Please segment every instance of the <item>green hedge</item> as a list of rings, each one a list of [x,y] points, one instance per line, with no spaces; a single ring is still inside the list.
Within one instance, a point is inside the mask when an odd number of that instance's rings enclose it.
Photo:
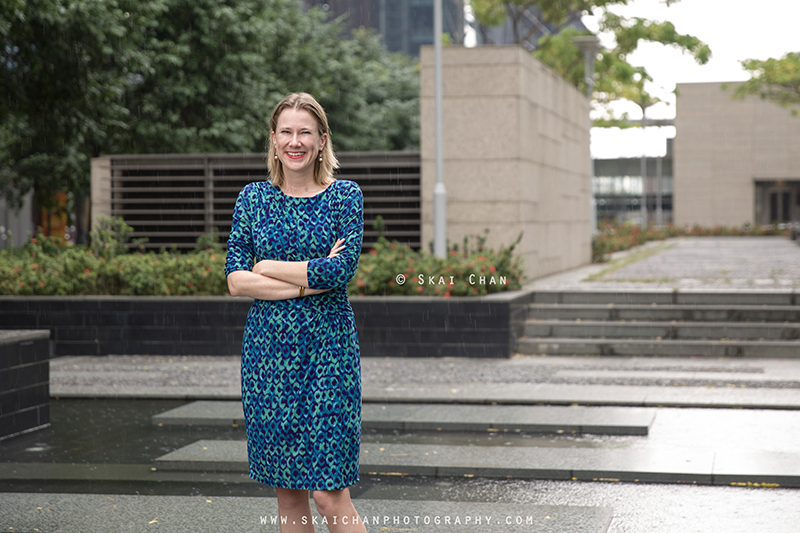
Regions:
[[[92,232],[92,246],[71,245],[38,235],[18,250],[0,250],[0,295],[140,295],[173,296],[196,295],[229,295],[224,274],[225,253],[214,235],[201,236],[195,250],[184,255],[176,251],[144,252],[141,248],[131,253],[126,246],[132,230],[119,219],[104,219],[97,231]],[[452,246],[446,259],[438,259],[430,253],[414,251],[407,246],[381,239],[369,253],[362,254],[358,271],[348,287],[349,295],[414,295],[471,296],[521,288],[523,274],[520,260],[513,252],[520,239],[496,252],[485,247],[485,237],[465,239],[460,250],[458,246]],[[406,276],[405,284],[397,284],[398,274]]]
[[[521,288],[523,280],[522,259],[513,253],[520,240],[521,234],[515,242],[496,251],[485,246],[486,236],[465,238],[460,249],[458,245],[450,246],[446,258],[437,258],[431,252],[415,251],[407,246],[380,238],[372,250],[361,257],[357,274],[347,287],[350,296],[367,295],[429,295],[449,297],[454,296],[477,296]]]

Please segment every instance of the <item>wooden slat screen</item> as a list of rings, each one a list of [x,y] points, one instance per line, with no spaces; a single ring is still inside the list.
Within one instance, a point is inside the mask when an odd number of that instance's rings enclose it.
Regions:
[[[240,190],[248,183],[267,179],[266,165],[261,154],[192,154],[188,155],[160,155],[110,156],[110,213],[134,228],[133,238],[147,237],[146,249],[175,248],[182,250],[193,249],[199,236],[216,228],[223,243],[227,240],[233,207]],[[416,249],[421,247],[420,208],[420,156],[418,152],[339,152],[340,167],[336,177],[357,182],[364,193],[364,215],[365,219],[364,248],[371,248],[379,236],[373,226],[379,214],[384,222],[384,235],[389,239],[405,243]]]

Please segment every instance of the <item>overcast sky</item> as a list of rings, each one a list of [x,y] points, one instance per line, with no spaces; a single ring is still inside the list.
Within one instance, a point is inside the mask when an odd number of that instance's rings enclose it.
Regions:
[[[616,8],[614,12],[630,17],[642,17],[659,21],[670,20],[678,32],[693,35],[707,43],[712,51],[712,59],[705,65],[697,65],[692,57],[673,48],[655,44],[640,45],[639,49],[627,58],[633,65],[644,65],[654,80],[651,91],[663,100],[669,100],[671,105],[660,104],[648,109],[648,118],[675,118],[675,109],[673,91],[677,83],[740,81],[748,79],[748,75],[741,67],[740,61],[749,58],[762,59],[783,57],[787,52],[800,51],[800,0],[683,0],[667,8],[662,0],[632,0],[629,6]],[[635,129],[625,130],[594,128],[592,134],[592,151],[594,158],[638,157],[643,151],[641,132]],[[648,155],[662,155],[664,151],[664,138],[675,136],[674,128],[648,128],[646,148]],[[623,107],[632,117],[641,117],[638,106]],[[587,16],[583,21],[589,28],[597,28]]]

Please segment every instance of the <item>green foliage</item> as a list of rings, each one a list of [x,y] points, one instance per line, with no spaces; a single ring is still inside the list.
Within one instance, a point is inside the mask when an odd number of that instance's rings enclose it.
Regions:
[[[103,247],[101,255],[83,245],[66,245],[55,239],[38,235],[19,250],[0,250],[0,295],[151,295],[169,296],[194,295],[228,295],[227,284],[224,274],[225,254],[213,249],[203,250],[188,254],[171,253],[163,250],[159,253],[112,253],[122,251],[112,229],[104,237],[109,248]]]
[[[800,112],[800,52],[791,52],[779,59],[770,58],[765,61],[750,59],[741,62],[743,66],[752,76],[749,80],[737,86],[734,92],[734,97],[742,99],[749,95],[758,95],[762,98],[772,101],[783,107],[788,108],[793,115],[797,116]]]
[[[211,233],[202,235],[197,238],[195,249],[196,252],[203,251],[210,251],[218,253],[223,253],[224,248],[220,241],[220,237],[217,228],[213,228]]]
[[[609,254],[630,249],[650,241],[656,241],[681,236],[752,236],[781,235],[788,236],[788,231],[780,228],[776,225],[768,226],[752,226],[747,223],[740,227],[717,226],[709,227],[696,226],[681,228],[670,224],[662,228],[649,225],[645,232],[637,225],[626,223],[622,224],[605,222],[599,225],[598,230],[592,241],[592,262],[598,263],[607,262]]]
[[[655,42],[674,47],[692,55],[699,64],[707,63],[711,55],[710,48],[696,37],[678,33],[671,22],[657,22],[639,18],[627,19],[611,12],[606,8],[618,5],[627,5],[629,0],[469,0],[481,32],[485,35],[487,28],[500,25],[510,18],[517,43],[525,42],[546,25],[556,30],[547,30],[535,45],[534,55],[582,91],[586,92],[583,55],[571,39],[582,34],[571,26],[582,15],[591,13],[599,17],[600,31],[611,33],[615,36],[615,47],[600,51],[595,66],[593,99],[610,114],[608,103],[620,99],[627,99],[645,108],[659,101],[645,91],[644,84],[652,80],[644,67],[635,67],[627,62],[627,56],[635,50],[641,42]],[[595,124],[601,126],[618,126],[623,121],[611,119]],[[676,2],[667,0],[667,5]],[[523,25],[524,21],[535,22]]]
[[[130,114],[120,101],[130,74],[146,67],[146,55],[132,45],[132,35],[148,26],[161,6],[157,0],[142,3],[132,0],[18,0],[0,3],[0,95],[0,193],[18,208],[29,190],[35,190],[37,206],[53,212],[58,208],[54,195],[59,191],[87,191],[89,183],[89,159],[109,149],[108,132],[114,128],[124,128]]]
[[[105,215],[101,215],[97,217],[97,229],[91,232],[91,244],[90,248],[95,255],[107,258],[112,258],[127,252],[127,243],[130,242],[134,229],[126,224],[122,218],[116,217],[112,218]],[[143,244],[148,239],[138,239],[132,244],[136,245]]]
[[[358,271],[348,287],[349,296],[379,295],[473,296],[478,296],[521,288],[523,279],[522,260],[513,252],[521,239],[521,235],[513,243],[496,251],[485,247],[485,236],[466,238],[460,251],[457,246],[449,247],[447,258],[441,259],[429,252],[415,251],[408,246],[381,238],[370,252],[361,256]],[[405,283],[397,283],[400,275],[404,276]]]
[[[324,12],[315,8],[304,14],[299,0],[11,0],[0,2],[0,150],[0,193],[18,207],[27,193],[35,190],[37,206],[52,212],[57,209],[56,193],[62,191],[83,199],[88,194],[91,157],[116,153],[261,152],[267,135],[266,121],[273,106],[288,92],[305,91],[315,95],[328,112],[336,150],[396,150],[419,148],[419,70],[416,62],[387,51],[376,34],[361,30],[345,39],[342,21],[328,21]]]

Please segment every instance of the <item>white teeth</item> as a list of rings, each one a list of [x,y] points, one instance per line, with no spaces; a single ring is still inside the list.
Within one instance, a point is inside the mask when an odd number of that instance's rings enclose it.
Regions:
[[[303,155],[303,152],[286,152],[289,156],[296,157],[298,157]]]

